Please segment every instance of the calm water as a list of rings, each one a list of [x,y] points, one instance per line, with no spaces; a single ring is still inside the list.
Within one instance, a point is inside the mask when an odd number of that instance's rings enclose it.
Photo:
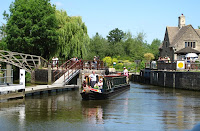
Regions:
[[[200,122],[200,92],[177,90],[146,85],[143,85],[131,83],[131,89],[109,100],[93,101],[83,101],[78,91],[80,90],[57,93],[54,94],[30,97],[25,100],[19,100],[5,101],[0,103],[0,130],[46,130],[61,130],[65,131],[80,130],[86,131],[117,130],[148,130],[159,130],[191,130],[196,123]]]

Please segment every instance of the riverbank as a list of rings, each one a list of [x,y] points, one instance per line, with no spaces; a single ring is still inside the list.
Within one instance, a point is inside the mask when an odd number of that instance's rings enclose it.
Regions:
[[[200,72],[188,72],[166,71],[162,71],[146,69],[140,72],[140,74],[132,74],[130,77],[130,79],[131,81],[140,83],[154,85],[164,87],[174,88],[179,89],[183,89],[200,91]]]
[[[77,85],[67,85],[63,87],[59,87],[50,85],[39,85],[35,86],[31,86],[27,87],[24,89],[9,91],[5,91],[0,93],[0,100],[9,99],[13,99],[22,98],[30,96],[38,95],[43,94],[55,92],[63,92],[65,91],[78,89],[80,87]],[[15,85],[16,87],[20,87],[22,85]]]

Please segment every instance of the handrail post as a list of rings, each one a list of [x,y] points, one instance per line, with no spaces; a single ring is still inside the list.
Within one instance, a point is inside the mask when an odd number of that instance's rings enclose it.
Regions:
[[[91,70],[91,61],[89,61],[90,63],[89,69]]]
[[[97,71],[99,68],[99,61],[97,61]]]

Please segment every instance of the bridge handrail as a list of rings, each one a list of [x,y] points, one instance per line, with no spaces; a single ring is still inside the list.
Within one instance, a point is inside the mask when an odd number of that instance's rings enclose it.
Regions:
[[[67,78],[69,78],[70,74],[73,74],[74,72],[77,71],[77,70],[82,69],[82,60],[75,61],[72,65],[67,68],[67,70],[64,71],[64,81],[66,77],[66,73],[67,73]],[[67,72],[68,72],[68,73]]]
[[[20,53],[16,52],[7,51],[3,50],[0,50],[0,61],[8,63],[18,67],[21,68],[25,69],[26,71],[30,73],[36,69],[42,66],[47,66],[47,60],[46,60],[40,56],[33,55]]]
[[[98,60],[97,63],[94,63],[93,60],[82,60],[83,62],[83,69],[97,69],[97,70],[101,69],[105,69],[103,61]]]
[[[54,80],[55,82],[56,78],[58,75],[61,76],[65,73],[62,72],[66,72],[63,70],[63,68],[67,69],[69,67],[65,66],[69,64],[67,63],[71,64],[71,62],[72,61],[68,60],[59,67],[57,67],[57,69],[53,71],[54,76]],[[62,68],[62,70],[60,73],[59,69]],[[59,72],[56,74],[55,74],[58,70]],[[58,62],[57,61],[57,63],[58,63]],[[52,68],[53,68],[53,67],[52,66]]]
[[[54,82],[55,80],[63,75],[64,75],[64,79],[70,77],[71,73],[73,74],[76,71],[80,69],[95,69],[99,70],[100,69],[104,69],[104,65],[103,61],[100,61],[100,60],[95,63],[94,64],[92,60],[83,60],[81,59],[77,61],[72,62],[74,61],[68,60],[60,66],[58,67],[57,65],[57,69],[53,71],[53,78]],[[88,63],[90,64],[87,64]]]

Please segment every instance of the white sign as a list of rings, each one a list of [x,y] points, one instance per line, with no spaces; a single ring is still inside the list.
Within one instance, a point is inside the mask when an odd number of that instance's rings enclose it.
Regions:
[[[20,79],[20,85],[22,85],[25,89],[25,70],[24,69],[20,69],[20,77],[19,75]]]
[[[185,69],[185,61],[177,61],[176,69],[181,70]]]

